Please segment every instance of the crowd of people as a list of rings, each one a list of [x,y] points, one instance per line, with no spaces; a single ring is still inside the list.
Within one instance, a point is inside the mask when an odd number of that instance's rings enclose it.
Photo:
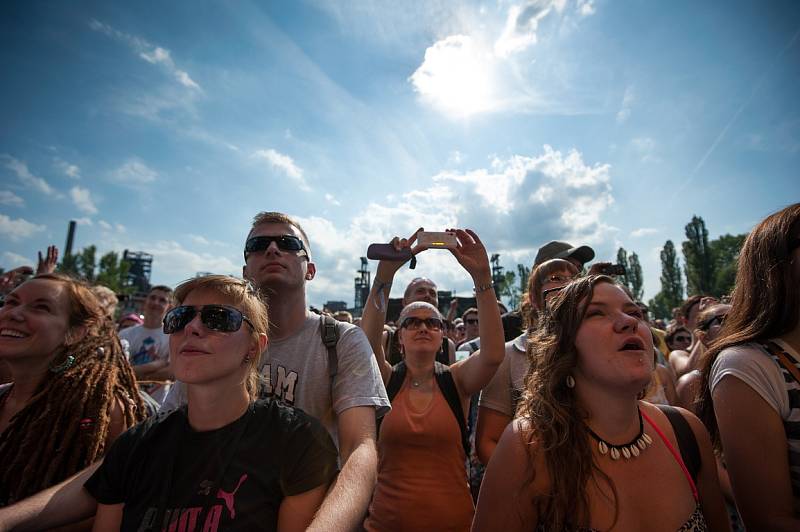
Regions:
[[[596,261],[591,247],[554,241],[538,249],[520,308],[507,310],[494,293],[488,255],[479,235],[468,229],[450,229],[450,251],[474,285],[475,304],[457,316],[456,304],[441,312],[435,281],[417,277],[404,288],[399,318],[386,321],[395,273],[430,249],[417,233],[389,242],[398,259],[380,259],[362,316],[311,312],[305,287],[317,274],[308,237],[296,219],[275,211],[256,214],[245,242],[242,278],[208,275],[149,290],[140,313],[120,312],[115,293],[57,272],[58,250],[51,245],[34,268],[18,268],[0,276],[0,532],[8,530],[338,530],[398,531],[407,530],[586,530],[653,531],[800,530],[800,203],[767,216],[750,232],[740,252],[735,286],[728,298],[693,293],[667,322],[649,319],[648,310],[616,277],[610,264]]]

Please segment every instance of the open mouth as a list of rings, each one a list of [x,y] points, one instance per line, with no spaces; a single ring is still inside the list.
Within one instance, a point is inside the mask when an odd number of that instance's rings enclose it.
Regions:
[[[627,338],[624,343],[619,350],[622,351],[640,351],[644,350],[644,344],[642,340],[638,338]]]
[[[23,338],[27,338],[30,334],[14,329],[5,328],[0,330],[0,337]]]

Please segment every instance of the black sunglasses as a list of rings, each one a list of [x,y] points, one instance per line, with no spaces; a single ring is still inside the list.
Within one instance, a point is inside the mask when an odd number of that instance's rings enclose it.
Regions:
[[[443,321],[436,317],[424,318],[420,318],[411,316],[404,319],[400,326],[402,328],[407,328],[413,330],[417,330],[424,324],[428,330],[442,330],[443,326]]]
[[[244,257],[246,262],[249,253],[258,252],[262,252],[268,249],[269,245],[274,241],[280,251],[290,251],[294,252],[305,251],[305,247],[301,239],[292,235],[281,235],[279,236],[256,236],[249,238],[246,242],[244,250]]]
[[[712,326],[717,325],[723,326],[727,314],[722,314],[714,316],[702,324],[700,328],[705,331],[709,330]]]
[[[210,330],[222,332],[234,332],[240,330],[243,320],[254,329],[253,323],[241,312],[235,308],[221,305],[205,305],[200,307],[190,306],[179,306],[172,309],[165,315],[163,322],[163,332],[168,335],[184,329],[194,318],[199,311],[202,324]]]

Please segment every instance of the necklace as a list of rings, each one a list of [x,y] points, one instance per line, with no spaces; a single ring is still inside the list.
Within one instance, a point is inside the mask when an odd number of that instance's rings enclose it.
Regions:
[[[603,455],[610,454],[611,460],[618,460],[621,456],[627,459],[638,457],[641,451],[644,451],[648,446],[652,444],[652,438],[644,432],[643,420],[641,410],[637,408],[639,420],[639,432],[630,442],[620,445],[613,444],[605,440],[598,435],[587,425],[586,427],[593,439],[597,441],[598,452]]]
[[[411,384],[413,388],[418,388],[424,383],[431,379],[428,375],[428,377],[421,379],[411,378]]]

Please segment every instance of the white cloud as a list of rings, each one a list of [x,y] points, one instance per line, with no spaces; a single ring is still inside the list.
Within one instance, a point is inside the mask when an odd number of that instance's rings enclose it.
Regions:
[[[271,148],[264,150],[257,150],[252,156],[268,161],[272,167],[279,170],[292,179],[297,182],[302,190],[309,191],[310,189],[303,176],[303,171],[294,161],[290,156],[281,153]]]
[[[60,170],[67,176],[73,179],[81,179],[81,172],[79,167],[66,161],[57,158],[55,162],[55,166]]]
[[[124,233],[128,230],[127,229],[124,225],[120,224],[115,224],[114,227],[118,233]]]
[[[78,225],[92,226],[93,224],[92,220],[90,218],[86,217],[82,217],[80,218],[76,218],[75,220]]]
[[[28,266],[32,265],[32,261],[24,256],[11,252],[6,251],[2,253],[2,266],[7,270],[9,270],[21,266]]]
[[[631,145],[639,154],[643,162],[659,162],[660,158],[655,154],[656,144],[655,140],[649,137],[639,137],[631,140]]]
[[[24,207],[24,200],[11,191],[3,190],[0,193],[0,204],[9,206],[20,207]]]
[[[78,186],[70,188],[70,196],[73,202],[78,209],[83,212],[90,215],[97,214],[98,211],[91,196],[91,192],[86,188],[82,188]]]
[[[178,68],[172,58],[169,50],[150,43],[142,38],[119,31],[114,28],[95,19],[91,19],[88,24],[92,30],[97,31],[126,44],[142,59],[151,64],[159,65],[183,86],[192,90],[200,92],[202,91],[201,87],[191,78],[187,72]]]
[[[341,206],[341,202],[336,199],[332,194],[326,192],[325,197],[326,201],[327,201],[333,205],[337,206]]]
[[[141,245],[139,249],[146,249],[153,254],[153,270],[158,270],[159,275],[183,279],[193,276],[199,272],[209,272],[221,274],[241,274],[241,264],[234,263],[230,258],[214,253],[204,252],[198,253],[185,248],[176,241],[158,241],[149,245]]]
[[[491,51],[483,42],[466,35],[452,35],[435,43],[426,50],[423,62],[409,78],[415,90],[425,102],[451,116],[462,118],[475,114],[497,110],[502,107],[501,99],[496,93],[494,85],[496,61]]]
[[[29,170],[26,163],[6,154],[0,155],[0,157],[5,167],[13,171],[21,181],[27,186],[48,195],[53,196],[58,194],[44,179],[34,175]]]
[[[114,224],[102,219],[98,221],[98,225],[102,230],[106,232],[106,234],[115,232],[121,234],[127,231],[126,227],[121,224]]]
[[[448,157],[448,165],[459,165],[463,162],[464,158],[463,154],[458,150],[453,150]]]
[[[22,218],[12,219],[6,215],[0,214],[0,235],[8,238],[13,241],[17,241],[28,238],[39,232],[44,231],[45,226],[32,223]]]
[[[318,266],[318,275],[308,286],[313,303],[323,303],[325,297],[341,298],[341,286],[351,285],[354,272],[369,243],[389,241],[393,235],[408,236],[420,226],[433,231],[454,227],[468,227],[474,229],[486,244],[489,253],[499,253],[508,267],[515,267],[516,263],[531,264],[539,246],[553,239],[592,245],[600,256],[613,255],[611,234],[616,230],[604,221],[604,216],[613,201],[609,164],[585,164],[582,154],[574,149],[564,154],[546,145],[538,156],[515,155],[505,159],[494,158],[486,167],[460,172],[444,171],[432,177],[433,184],[429,188],[414,190],[366,205],[343,227],[321,217],[299,218],[310,238],[314,259]],[[431,251],[420,255],[417,270],[403,268],[397,275],[394,295],[401,293],[405,284],[414,276],[429,276],[438,282],[441,289],[454,289],[468,293],[471,285],[468,276],[448,252]]]
[[[577,0],[577,5],[576,7],[579,14],[583,16],[590,16],[596,12],[596,8],[594,4],[594,0]]]
[[[529,0],[519,5],[512,5],[509,9],[504,30],[495,43],[494,48],[496,54],[500,57],[507,57],[512,54],[520,52],[524,50],[537,42],[537,32],[540,21],[554,9],[560,13],[564,8],[566,0]]]
[[[99,219],[98,224],[103,230],[108,231],[110,231],[114,228],[111,224],[104,220],[100,220]]]
[[[628,86],[625,90],[619,111],[617,112],[616,119],[617,123],[622,123],[626,121],[630,116],[631,112],[631,107],[635,99],[635,94],[632,86]]]
[[[139,158],[134,157],[129,159],[111,173],[112,179],[117,182],[132,185],[142,185],[150,183],[156,180],[158,173],[149,167]]]
[[[631,232],[631,237],[641,237],[656,234],[659,232],[657,229],[653,228],[642,227],[644,228],[639,228]]]

